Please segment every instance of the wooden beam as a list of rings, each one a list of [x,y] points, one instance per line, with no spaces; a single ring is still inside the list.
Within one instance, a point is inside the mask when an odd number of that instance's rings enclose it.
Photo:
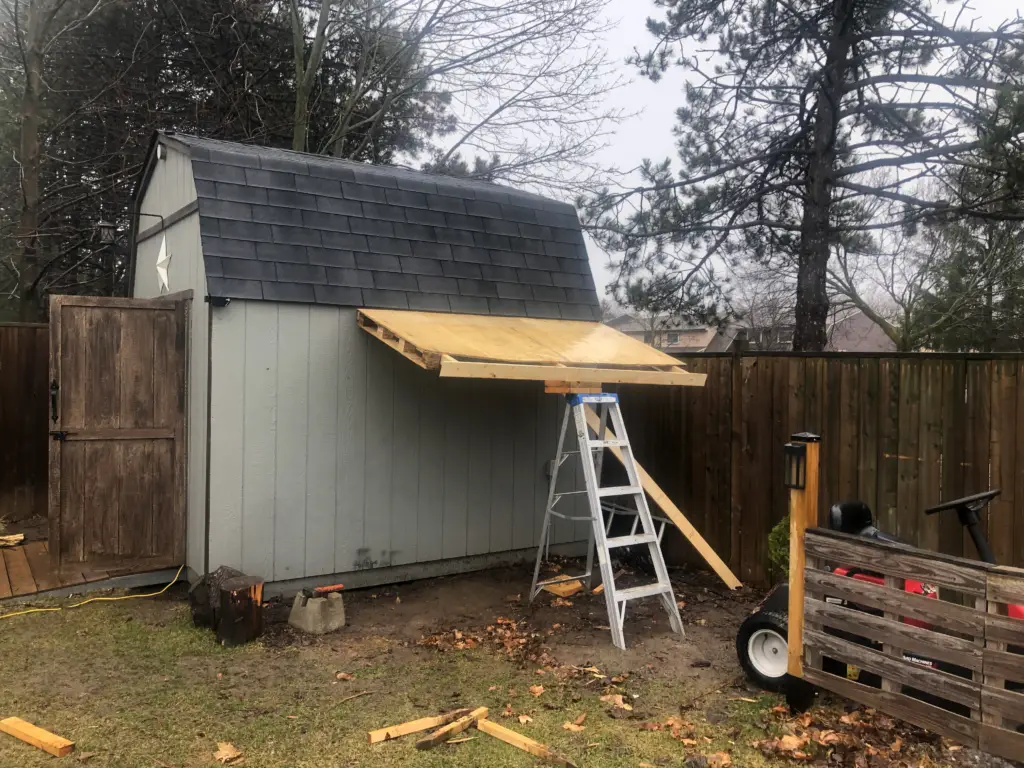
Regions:
[[[807,528],[817,526],[819,482],[820,442],[805,443],[806,455],[806,468],[804,488],[799,490],[791,490],[789,507],[790,521],[789,601],[788,616],[788,649],[787,672],[794,677],[804,677],[803,643],[805,595],[806,550],[805,541]]]
[[[438,716],[422,718],[397,725],[368,732],[370,745],[398,738],[407,735],[441,727],[469,714],[472,710],[468,708],[462,708]]]
[[[565,768],[577,768],[575,764],[568,759],[553,752],[549,747],[486,719],[482,719],[477,722],[477,729],[483,732],[533,755],[551,764],[561,766]]]
[[[440,363],[440,355],[436,353],[426,352],[411,344],[366,316],[361,312],[357,312],[357,324],[365,331],[393,349],[420,367],[429,370],[436,369]]]
[[[75,743],[63,738],[16,717],[10,717],[0,721],[0,730],[44,751],[56,757],[63,757],[71,753]]]
[[[653,369],[634,368],[624,369],[577,366],[558,366],[551,364],[520,364],[492,362],[470,362],[442,358],[440,376],[445,377],[491,379],[574,382],[597,387],[604,383],[625,383],[670,386],[687,386],[704,387],[707,375],[684,372],[661,371]]]
[[[429,735],[419,740],[416,744],[416,748],[422,750],[430,749],[444,742],[472,726],[475,723],[488,715],[488,707],[479,707],[468,714],[440,728]]]
[[[640,464],[636,461],[636,467],[642,486],[650,498],[667,516],[730,589],[736,589],[742,586],[741,582],[683,514]],[[588,426],[596,432],[600,429],[600,418],[592,409],[586,408]],[[621,449],[616,446],[609,446],[608,449],[620,462],[624,462]],[[611,429],[606,427],[606,440],[617,440]]]

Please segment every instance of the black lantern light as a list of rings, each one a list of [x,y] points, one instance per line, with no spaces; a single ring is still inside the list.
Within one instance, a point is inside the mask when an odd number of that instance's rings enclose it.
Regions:
[[[106,220],[100,220],[95,225],[98,237],[101,243],[106,245],[114,243],[116,238],[116,226],[112,223]]]
[[[807,451],[805,442],[791,442],[784,445],[784,451],[785,473],[784,486],[789,489],[801,490],[805,488],[806,482],[807,462],[806,455]]]

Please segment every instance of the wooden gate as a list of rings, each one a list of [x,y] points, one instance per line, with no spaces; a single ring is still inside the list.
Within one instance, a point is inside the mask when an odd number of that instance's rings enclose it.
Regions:
[[[807,530],[805,542],[806,559],[802,675],[809,682],[952,739],[1010,759],[1019,759],[1024,751],[1024,619],[1014,617],[1024,600],[1024,569],[1001,567],[823,530]],[[837,565],[851,566],[883,576],[884,584],[836,575],[832,571]],[[911,593],[907,580],[924,583],[923,593]]]
[[[57,296],[50,298],[50,389],[49,550],[59,570],[94,567],[120,573],[138,573],[183,563],[185,540],[185,429],[188,297],[177,296],[158,299],[139,299]]]

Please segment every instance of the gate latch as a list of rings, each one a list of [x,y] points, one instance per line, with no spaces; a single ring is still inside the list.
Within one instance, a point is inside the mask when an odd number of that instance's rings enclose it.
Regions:
[[[54,441],[65,441],[70,433],[66,431],[50,431],[49,433],[51,437]]]

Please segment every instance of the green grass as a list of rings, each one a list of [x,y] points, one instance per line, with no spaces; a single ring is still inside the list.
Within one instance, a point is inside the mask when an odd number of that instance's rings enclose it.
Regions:
[[[269,647],[259,643],[236,649],[219,649],[210,632],[192,628],[186,604],[176,601],[143,600],[90,606],[61,613],[31,615],[0,621],[0,656],[5,662],[0,717],[16,715],[76,742],[76,754],[93,753],[88,766],[197,768],[217,765],[212,758],[219,741],[231,742],[243,751],[247,768],[353,766],[533,766],[534,758],[473,729],[470,742],[417,752],[414,736],[370,747],[366,731],[463,706],[488,706],[494,720],[546,744],[583,766],[683,765],[689,755],[730,751],[734,765],[753,768],[791,763],[765,758],[749,744],[779,731],[778,719],[769,712],[778,699],[761,695],[752,703],[727,690],[701,701],[700,708],[679,712],[697,693],[666,679],[629,680],[617,687],[635,707],[634,716],[615,720],[600,698],[602,681],[586,684],[587,676],[559,682],[551,671],[543,676],[484,650],[442,652],[396,647],[387,639],[341,633],[332,645]],[[0,766],[52,766],[52,757],[0,734]],[[643,721],[661,722],[674,714],[693,723],[696,746],[686,747],[665,731],[641,731]],[[584,731],[572,734],[561,726],[585,713]],[[534,719],[527,725],[501,715],[507,706]],[[355,674],[354,681],[337,681],[338,670]],[[530,695],[530,685],[544,685],[541,697]],[[373,693],[347,701],[346,697],[366,689]],[[711,711],[719,713],[712,725],[705,717]]]

